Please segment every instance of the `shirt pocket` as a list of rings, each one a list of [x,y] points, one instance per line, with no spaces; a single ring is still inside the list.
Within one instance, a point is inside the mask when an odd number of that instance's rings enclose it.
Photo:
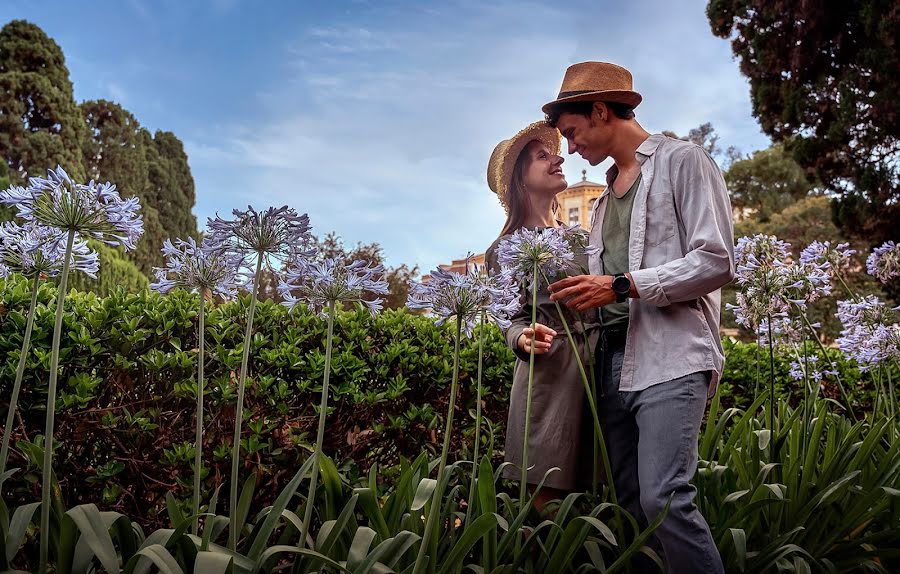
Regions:
[[[651,246],[656,246],[674,237],[676,228],[676,221],[674,203],[674,199],[671,193],[665,192],[651,193],[647,197],[646,243]]]

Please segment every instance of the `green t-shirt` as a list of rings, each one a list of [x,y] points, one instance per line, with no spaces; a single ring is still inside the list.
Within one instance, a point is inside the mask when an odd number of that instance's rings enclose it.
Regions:
[[[628,272],[628,256],[632,207],[642,178],[640,174],[629,190],[620,198],[615,196],[610,189],[603,221],[602,234],[602,240],[604,249],[601,257],[604,275],[614,275]],[[606,327],[624,326],[628,322],[629,314],[629,305],[627,300],[621,303],[613,303],[602,307],[600,312],[602,324]]]

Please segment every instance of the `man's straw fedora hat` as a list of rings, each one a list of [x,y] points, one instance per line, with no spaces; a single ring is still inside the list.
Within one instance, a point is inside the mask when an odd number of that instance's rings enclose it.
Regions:
[[[546,121],[538,121],[528,126],[509,139],[501,141],[495,148],[490,158],[487,170],[487,180],[489,187],[498,197],[508,213],[509,193],[516,161],[523,150],[532,141],[537,140],[546,146],[551,154],[558,155],[560,150],[560,135],[557,129],[550,127]]]
[[[554,106],[565,103],[589,101],[601,101],[622,103],[635,107],[642,101],[642,96],[637,92],[633,90],[631,73],[626,69],[613,63],[595,62],[582,62],[571,66],[567,69],[557,99],[542,106],[543,113],[549,113]]]

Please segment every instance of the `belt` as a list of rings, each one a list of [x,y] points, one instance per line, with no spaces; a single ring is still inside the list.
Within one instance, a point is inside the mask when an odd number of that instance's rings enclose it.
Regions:
[[[625,325],[601,328],[600,335],[600,347],[605,349],[609,344],[623,344],[626,340],[628,327]]]

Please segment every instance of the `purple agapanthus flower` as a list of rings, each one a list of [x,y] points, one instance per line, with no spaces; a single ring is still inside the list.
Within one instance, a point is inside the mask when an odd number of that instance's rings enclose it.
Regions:
[[[900,359],[900,326],[897,322],[895,312],[875,296],[870,295],[858,301],[839,301],[837,315],[844,327],[836,341],[841,351],[858,363],[860,370],[865,371],[891,359]]]
[[[843,257],[848,257],[845,243],[832,249],[829,244],[812,245],[804,251],[799,264],[791,262],[790,245],[774,236],[757,235],[739,239],[735,249],[736,281],[743,289],[737,295],[737,305],[729,304],[725,307],[734,312],[738,323],[755,331],[767,317],[786,317],[792,306],[796,306],[802,311],[812,302],[832,292],[832,260],[838,265],[843,265]]]
[[[502,328],[510,327],[509,318],[518,311],[521,306],[518,287],[510,274],[486,275],[481,268],[467,266],[467,272],[463,274],[437,269],[431,273],[429,281],[421,283],[413,283],[408,296],[407,307],[414,310],[431,310],[438,318],[436,322],[439,326],[449,320],[459,318],[467,337],[471,337],[481,314],[485,313]]]
[[[829,241],[822,242],[813,241],[801,252],[799,260],[801,265],[824,270],[833,277],[848,270],[852,262],[852,257],[857,251],[849,248],[849,243],[841,243],[834,245]]]
[[[373,265],[361,260],[356,260],[346,264],[342,259],[329,258],[319,262],[310,261],[305,258],[299,258],[290,264],[277,290],[284,299],[283,304],[292,310],[300,301],[307,303],[314,311],[321,313],[332,303],[350,303],[357,302],[365,305],[373,316],[382,309],[383,298],[367,298],[367,294],[384,295],[389,294],[389,284],[383,278],[384,269],[382,265]]]
[[[550,280],[571,269],[575,260],[575,251],[572,244],[577,245],[580,240],[580,234],[576,234],[564,227],[539,229],[522,228],[501,240],[497,250],[497,260],[500,267],[520,284],[531,290],[534,270],[537,266],[539,276],[542,272]]]
[[[0,223],[0,277],[6,277],[12,272],[20,272],[27,276],[44,275],[51,277],[56,276],[62,269],[65,256],[66,233],[56,228],[31,224],[21,226],[13,222]],[[98,255],[85,242],[76,235],[69,261],[70,269],[82,272],[95,279],[99,268]]]
[[[866,263],[868,273],[886,284],[891,280],[900,276],[900,246],[893,241],[888,241],[883,244],[873,249],[872,253],[868,256]]]
[[[173,243],[170,239],[165,240],[162,250],[166,258],[166,268],[153,268],[158,280],[149,286],[153,289],[165,294],[176,287],[192,290],[196,289],[202,293],[210,292],[225,298],[234,297],[241,282],[239,275],[242,259],[239,255],[232,254],[210,247],[209,242],[204,240],[199,246],[195,239],[191,237],[186,240],[178,239]]]
[[[46,178],[31,177],[26,188],[14,186],[0,193],[0,203],[16,207],[19,217],[30,223],[75,232],[111,245],[121,244],[127,251],[135,249],[137,240],[143,235],[143,221],[139,213],[140,203],[136,197],[123,200],[112,183],[97,184],[93,180],[86,184],[75,183],[59,165],[55,170],[49,170]]]
[[[820,384],[823,378],[827,376],[833,376],[836,374],[834,370],[827,368],[822,368],[819,364],[819,357],[815,355],[810,355],[801,360],[795,360],[790,363],[790,368],[789,375],[792,379],[800,381],[807,378],[817,384]]]
[[[312,238],[309,217],[305,214],[300,215],[292,208],[285,206],[278,208],[271,207],[264,211],[257,212],[253,207],[248,206],[247,211],[233,210],[234,219],[227,220],[217,216],[208,220],[208,236],[210,248],[217,249],[244,257],[259,256],[270,270],[277,271],[272,265],[273,261],[286,264],[292,261],[311,256],[315,252],[311,247]]]

